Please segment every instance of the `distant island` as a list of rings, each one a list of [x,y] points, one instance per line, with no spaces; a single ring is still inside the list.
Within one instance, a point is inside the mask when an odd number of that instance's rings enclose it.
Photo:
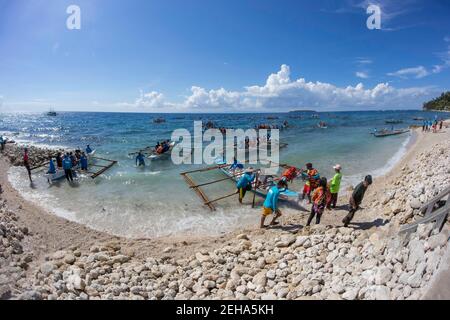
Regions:
[[[424,103],[423,108],[425,110],[430,111],[428,110],[446,111],[450,111],[450,90],[446,92],[441,94],[441,96],[434,99],[428,102]]]
[[[289,113],[316,113],[316,111],[314,110],[291,110],[293,111],[289,111]]]

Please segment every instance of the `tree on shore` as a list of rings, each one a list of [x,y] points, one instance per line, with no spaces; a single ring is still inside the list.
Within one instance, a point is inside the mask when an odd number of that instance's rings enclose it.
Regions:
[[[450,111],[450,91],[448,91],[443,93],[442,92],[441,96],[434,99],[425,103],[424,102],[423,109],[426,110],[435,110]]]

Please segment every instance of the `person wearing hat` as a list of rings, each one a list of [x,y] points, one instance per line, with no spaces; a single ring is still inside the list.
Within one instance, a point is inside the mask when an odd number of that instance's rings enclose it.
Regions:
[[[274,213],[275,215],[270,224],[272,226],[277,224],[276,220],[282,215],[281,211],[278,208],[278,200],[280,192],[281,192],[287,189],[287,184],[285,180],[281,180],[268,191],[266,198],[263,205],[263,210],[261,219],[260,224],[260,228],[265,228],[265,221],[266,217]]]
[[[244,173],[238,181],[236,185],[237,189],[237,193],[239,194],[239,203],[243,204],[242,203],[243,199],[245,196],[246,192],[251,190],[252,188],[252,183],[255,178],[254,169],[251,167],[244,171]]]
[[[327,203],[327,209],[336,208],[336,206],[342,178],[341,169],[342,169],[340,164],[336,164],[333,168],[335,170],[335,174],[333,178],[331,180],[329,186],[330,194],[330,198],[328,202]]]
[[[23,161],[24,166],[27,170],[30,182],[32,183],[31,169],[29,161],[28,148],[24,148],[24,152]]]
[[[350,223],[363,200],[365,193],[367,189],[372,183],[372,177],[371,175],[367,175],[364,180],[364,181],[357,185],[353,192],[349,202],[350,202],[350,207],[348,215],[342,220],[343,223],[345,227],[347,227],[349,223]]]
[[[303,194],[302,199],[304,200],[306,195],[308,196],[309,202],[310,204],[311,202],[311,193],[318,187],[320,178],[320,175],[317,169],[313,168],[313,164],[312,163],[308,163],[306,164],[306,168],[307,169],[302,172],[302,178],[307,181],[306,182],[303,189]]]

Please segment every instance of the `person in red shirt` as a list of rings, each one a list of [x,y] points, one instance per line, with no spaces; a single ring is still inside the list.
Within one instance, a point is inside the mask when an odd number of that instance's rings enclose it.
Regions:
[[[26,147],[24,150],[24,154],[23,161],[24,165],[27,170],[30,182],[32,183],[31,169],[29,161],[28,149]]]

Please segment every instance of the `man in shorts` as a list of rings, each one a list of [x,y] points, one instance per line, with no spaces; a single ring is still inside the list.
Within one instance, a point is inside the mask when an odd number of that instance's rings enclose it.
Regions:
[[[277,224],[276,220],[282,215],[281,211],[278,208],[278,202],[279,194],[287,188],[287,184],[284,180],[280,180],[277,185],[272,187],[269,191],[264,202],[263,209],[260,226],[261,228],[265,228],[265,225],[264,225],[266,217],[274,213],[275,215],[270,224],[272,226]]]

